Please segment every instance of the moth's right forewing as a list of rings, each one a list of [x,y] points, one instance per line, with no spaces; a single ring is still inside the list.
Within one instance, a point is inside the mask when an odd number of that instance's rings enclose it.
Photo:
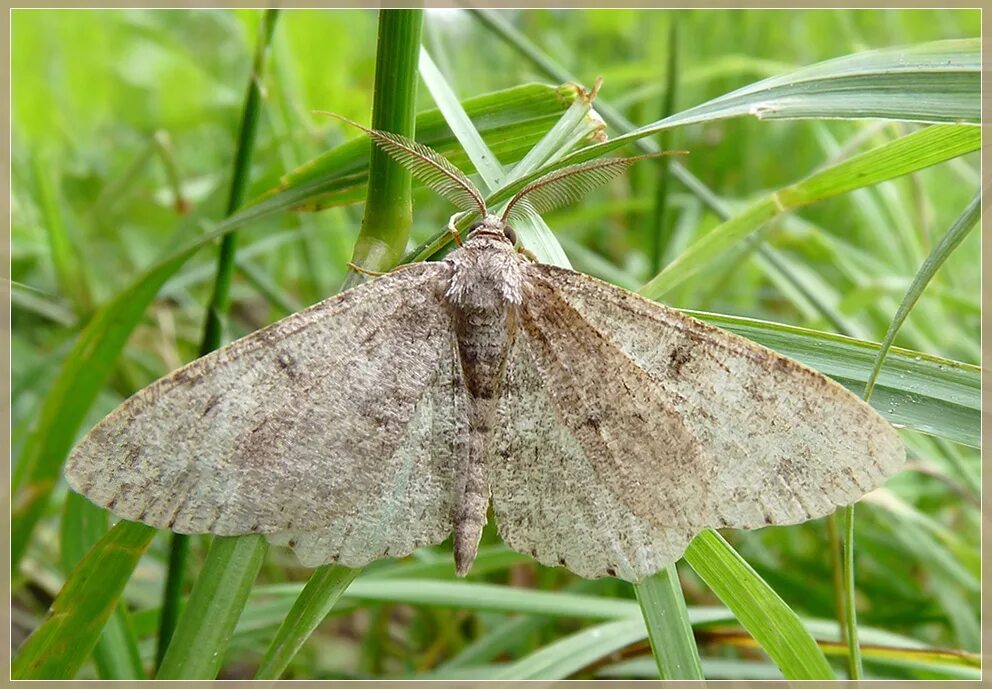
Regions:
[[[423,395],[437,387],[452,351],[451,326],[439,296],[449,268],[432,262],[404,269],[319,303],[194,362],[135,395],[93,429],[77,446],[65,467],[69,486],[120,516],[180,532],[232,535],[255,532],[310,531],[347,523],[378,532],[368,547],[387,548],[395,531],[406,530],[403,541],[440,540],[450,531],[451,468],[430,461],[429,452],[397,451],[410,445],[411,419],[425,412]],[[373,504],[381,506],[376,519],[355,519]],[[364,533],[353,536],[353,549],[361,551]],[[412,477],[403,484],[395,480],[399,474]]]

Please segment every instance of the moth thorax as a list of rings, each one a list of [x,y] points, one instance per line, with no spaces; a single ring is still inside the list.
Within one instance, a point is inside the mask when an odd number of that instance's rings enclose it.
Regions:
[[[452,305],[470,311],[502,311],[511,305],[518,305],[522,303],[525,261],[506,243],[484,235],[468,240],[461,249],[449,255],[448,260],[453,268],[451,279],[445,296]]]

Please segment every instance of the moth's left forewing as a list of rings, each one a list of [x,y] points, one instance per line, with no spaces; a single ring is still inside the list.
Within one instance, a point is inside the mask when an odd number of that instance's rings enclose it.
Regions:
[[[752,528],[768,524],[794,523],[825,515],[838,506],[848,504],[880,485],[904,463],[905,450],[894,428],[864,402],[837,383],[803,365],[756,344],[599,280],[550,265],[532,266],[563,299],[665,390],[681,419],[699,444],[707,472],[707,526]]]

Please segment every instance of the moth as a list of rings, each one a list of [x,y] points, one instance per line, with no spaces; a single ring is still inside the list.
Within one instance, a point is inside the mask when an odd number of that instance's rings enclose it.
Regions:
[[[508,547],[590,579],[607,575],[636,582],[678,560],[695,534],[709,527],[757,528],[820,517],[878,487],[904,462],[904,448],[891,425],[847,389],[798,362],[625,290],[574,271],[536,262],[518,249],[511,223],[523,210],[542,214],[617,176],[638,158],[603,159],[566,167],[529,183],[495,215],[467,176],[434,150],[395,134],[361,128],[385,151],[462,212],[480,214],[463,244],[440,261],[412,264],[322,301],[189,364],[138,392],[92,429],[74,449],[64,470],[70,487],[123,518],[182,533],[263,534],[273,543],[291,546],[306,567],[335,562],[352,568],[442,542],[452,533],[455,568],[463,576],[470,570],[491,503],[498,532]]]

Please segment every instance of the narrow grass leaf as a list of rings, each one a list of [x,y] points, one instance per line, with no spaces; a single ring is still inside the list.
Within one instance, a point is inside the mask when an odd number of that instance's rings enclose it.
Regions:
[[[882,369],[883,364],[900,328],[934,276],[950,255],[960,244],[976,224],[981,214],[981,195],[979,191],[944,236],[933,249],[917,273],[909,287],[892,320],[877,354],[866,385],[864,395],[866,399],[870,398]]]
[[[676,567],[673,563],[664,570],[633,586],[641,610],[661,679],[681,680],[704,679],[699,654],[690,622]]]
[[[639,606],[632,601],[558,592],[554,593],[527,589],[512,589],[494,584],[453,581],[408,580],[389,578],[363,578],[354,582],[344,594],[346,599],[369,602],[400,601],[413,605],[451,607],[498,612],[516,612],[537,615],[565,616],[587,619],[614,619],[620,617],[639,616]]]
[[[798,616],[730,546],[716,531],[707,530],[696,536],[686,551],[684,558],[696,572],[732,612],[782,672],[787,679],[834,679],[834,674],[823,653]]]
[[[503,185],[507,176],[506,170],[484,140],[463,108],[449,85],[433,63],[425,49],[421,48],[420,68],[422,76],[446,121],[484,182],[483,192],[489,192]],[[522,244],[535,253],[544,262],[568,267],[568,260],[550,229],[539,216],[530,215],[524,220],[514,225]]]
[[[817,201],[911,173],[978,149],[981,143],[980,131],[976,128],[956,125],[936,125],[917,131],[820,171],[795,184],[780,190],[754,203],[741,213],[722,223],[697,240],[640,289],[640,293],[648,298],[657,299],[704,267],[730,247],[757,230],[774,217]]]
[[[77,316],[89,312],[93,306],[91,293],[85,269],[86,263],[81,260],[68,229],[62,205],[62,200],[55,177],[57,173],[56,164],[52,157],[41,152],[31,156],[32,167],[44,229],[48,237],[50,257],[61,293],[72,303]]]
[[[172,639],[156,675],[156,679],[215,679],[222,665],[226,648],[262,563],[266,550],[264,536],[253,535],[241,537],[214,537],[204,565],[180,617]]]
[[[351,569],[335,565],[327,565],[317,569],[311,576],[299,597],[295,601],[292,608],[283,621],[255,674],[254,679],[278,679],[305,642],[324,619],[360,570]]]
[[[648,126],[652,128],[746,115],[764,119],[886,119],[935,123],[945,122],[978,124],[980,120],[980,40],[969,38],[938,41],[908,46],[861,52],[827,60],[754,83]]]
[[[154,529],[134,522],[120,521],[92,547],[69,576],[42,623],[25,642],[13,659],[10,676],[15,679],[70,679],[74,677],[93,649],[107,620],[118,604],[119,598],[139,559],[150,543],[155,533]]]
[[[892,346],[877,381],[871,403],[891,423],[976,447],[980,444],[981,374],[979,367]],[[688,314],[752,340],[797,360],[831,377],[860,396],[869,378],[881,345],[835,334],[753,319],[686,310]]]
[[[100,679],[144,679],[145,675],[136,638],[129,623],[126,605],[122,600],[108,619],[92,652],[92,657]],[[61,526],[60,550],[63,571],[68,576],[91,549],[107,531],[107,512],[80,495],[70,491],[66,497]]]
[[[497,679],[512,680],[543,680],[564,679],[595,663],[608,655],[645,638],[645,629],[642,619],[633,619],[610,622],[586,629],[546,645],[528,656],[511,664],[496,675]]]
[[[483,192],[499,187],[503,182],[506,172],[466,113],[457,97],[433,61],[425,48],[421,45],[419,59],[419,70],[422,78],[439,110],[458,141],[462,146],[488,189],[482,189]]]

